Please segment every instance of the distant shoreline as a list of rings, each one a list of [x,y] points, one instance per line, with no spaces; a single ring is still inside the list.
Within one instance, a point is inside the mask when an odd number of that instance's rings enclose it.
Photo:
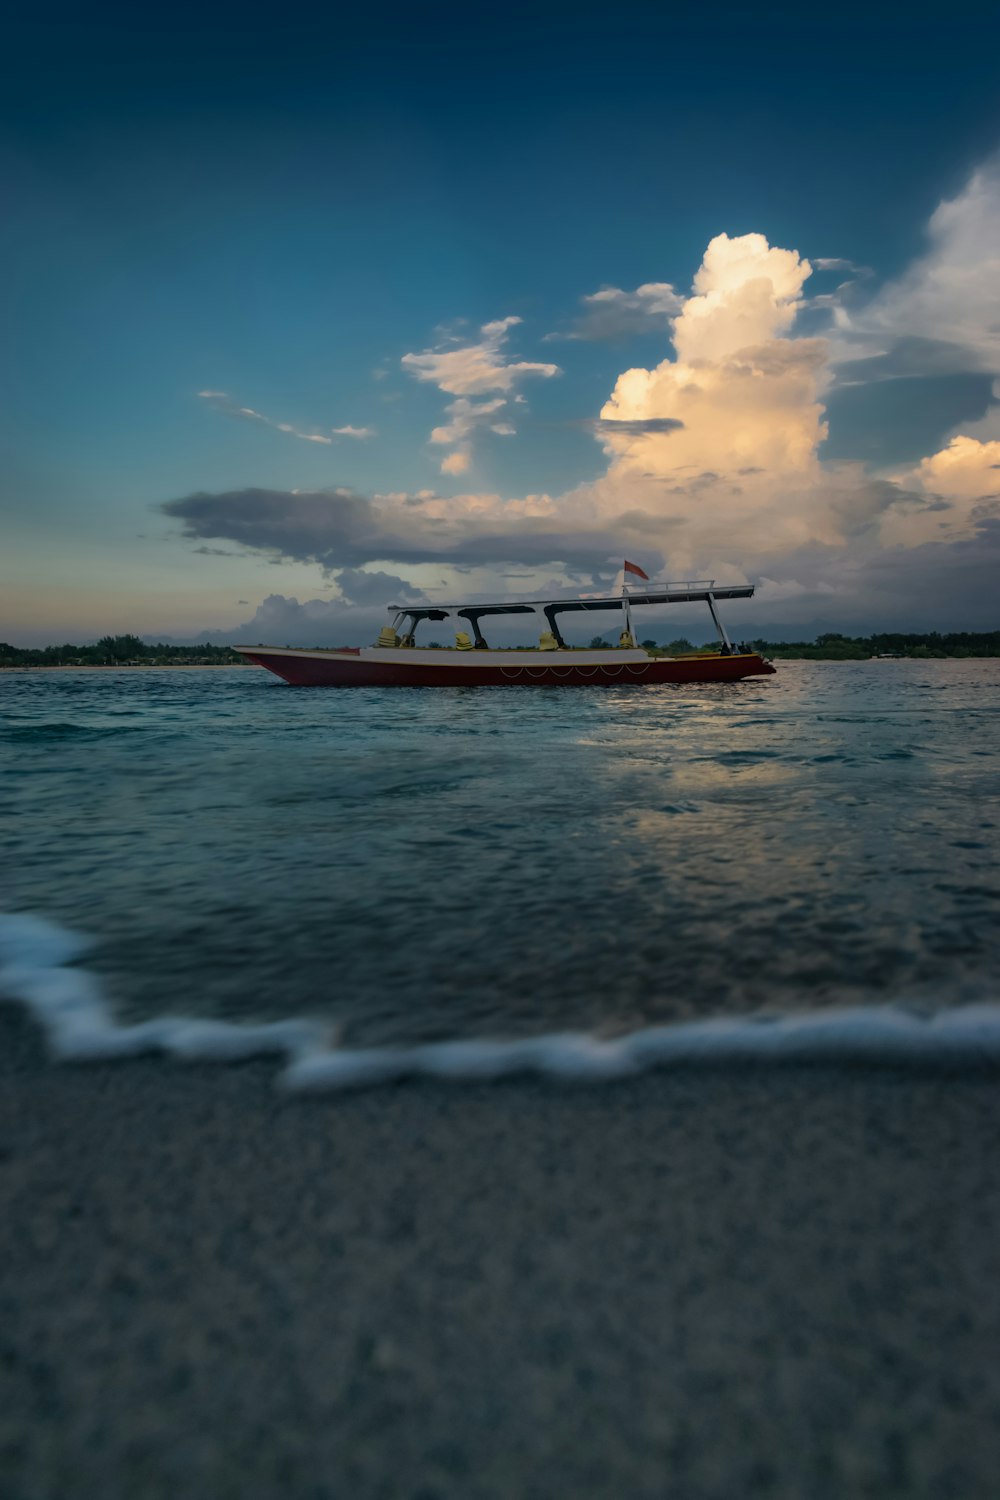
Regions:
[[[42,672],[122,672],[173,671],[178,670],[195,671],[245,670],[253,668],[254,664],[249,662],[224,663],[100,664],[43,664],[0,666],[0,672],[19,673]]]
[[[52,669],[113,670],[239,666],[249,665],[235,646],[207,641],[186,645],[146,641],[134,634],[106,636],[89,645],[67,642],[41,647],[18,647],[0,640],[0,670]],[[985,632],[878,632],[865,636],[850,637],[836,632],[824,632],[811,641],[796,640],[772,641],[760,636],[738,648],[742,651],[752,650],[773,661],[832,661],[979,659],[1000,658],[1000,630]],[[691,656],[722,649],[719,642],[699,647],[682,636],[656,645],[651,638],[639,643],[655,657]],[[613,652],[614,644],[600,635],[585,646],[573,647],[582,650],[604,647]],[[449,649],[434,641],[428,643],[432,649]],[[513,649],[530,651],[539,649],[522,645]]]
[[[228,663],[61,664],[0,665],[0,673],[21,674],[39,672],[80,672],[97,673],[120,672],[195,671],[254,670],[257,664],[249,662],[226,662]],[[866,665],[873,662],[911,662],[926,665],[928,661],[945,661],[962,662],[996,660],[996,656],[953,656],[921,657],[911,656],[833,657],[776,655],[771,658],[777,665],[786,662],[807,662],[818,665],[829,664]]]

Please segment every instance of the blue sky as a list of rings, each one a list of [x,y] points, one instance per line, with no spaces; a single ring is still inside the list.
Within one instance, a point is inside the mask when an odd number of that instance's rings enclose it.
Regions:
[[[994,495],[1000,293],[994,231],[1000,229],[1000,31],[994,7],[958,5],[942,12],[851,6],[805,14],[790,6],[370,7],[356,14],[291,7],[66,8],[17,19],[0,80],[7,214],[0,242],[4,312],[0,638],[22,642],[95,636],[110,628],[179,636],[267,623],[287,637],[369,630],[391,581],[433,596],[563,590],[609,581],[625,551],[667,571],[708,567],[768,580],[747,626],[996,625],[976,593],[998,558]],[[689,303],[696,273],[719,326],[677,375],[672,335],[704,310]],[[773,288],[771,315],[752,321],[756,364],[738,361],[743,299],[762,278]],[[751,378],[768,393],[731,442],[733,402]],[[704,372],[705,401],[690,405],[691,370]],[[699,272],[719,235],[725,254]],[[811,273],[790,272],[785,250]]]

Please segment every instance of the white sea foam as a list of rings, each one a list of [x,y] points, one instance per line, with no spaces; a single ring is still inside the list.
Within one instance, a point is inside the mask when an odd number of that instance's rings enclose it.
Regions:
[[[268,1053],[297,1057],[329,1042],[331,1028],[306,1018],[258,1024],[241,1024],[184,1016],[162,1016],[129,1026],[117,1022],[96,978],[80,967],[69,967],[91,947],[90,940],[31,914],[0,915],[0,996],[22,1002],[42,1025],[53,1053],[58,1059],[81,1060],[119,1057],[161,1051],[182,1059],[230,1061]]]
[[[867,1062],[927,1066],[1000,1066],[1000,1003],[965,1004],[926,1017],[889,1006],[829,1010],[774,1018],[724,1018],[643,1028],[610,1040],[568,1031],[512,1040],[456,1040],[407,1046],[360,1049],[337,1046],[333,1027],[308,1018],[253,1024],[164,1015],[134,1025],[119,1024],[95,977],[76,964],[91,943],[36,915],[0,915],[0,998],[21,1002],[43,1027],[55,1058],[76,1061],[111,1059],[158,1051],[181,1060],[227,1061],[274,1054],[287,1060],[278,1082],[290,1091],[320,1091],[357,1088],[417,1076],[456,1080],[493,1079],[524,1072],[577,1081],[610,1081],[659,1067],[735,1063]]]

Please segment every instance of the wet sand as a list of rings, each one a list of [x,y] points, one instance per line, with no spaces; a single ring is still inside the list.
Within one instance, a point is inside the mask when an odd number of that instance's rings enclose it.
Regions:
[[[0,1488],[6,1500],[176,1500],[176,1496],[474,1500],[478,1497],[796,1497],[993,1498],[1000,1465],[1000,1086],[996,1077],[806,1068],[664,1072],[609,1086],[571,1087],[533,1080],[461,1085],[420,1082],[353,1095],[292,1100],[274,1092],[272,1064],[188,1067],[151,1060],[73,1068],[47,1065],[37,1032],[13,1007],[0,1010]]]

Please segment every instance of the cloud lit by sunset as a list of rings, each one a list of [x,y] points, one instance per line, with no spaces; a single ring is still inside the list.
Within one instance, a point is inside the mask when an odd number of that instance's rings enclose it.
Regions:
[[[877,226],[881,184],[854,167],[851,190],[869,205],[868,216],[829,213],[822,166],[808,186],[788,170],[736,190],[743,144],[728,140],[729,167],[690,140],[656,200],[621,193],[599,213],[582,185],[561,187],[581,141],[548,177],[541,156],[519,156],[533,221],[508,200],[485,249],[473,224],[492,204],[481,158],[464,208],[422,198],[407,172],[385,178],[382,200],[403,236],[357,222],[354,234],[340,239],[337,216],[360,190],[343,161],[319,193],[286,184],[296,213],[260,222],[249,238],[234,226],[255,201],[238,144],[219,135],[188,176],[221,260],[163,229],[176,270],[157,263],[155,243],[122,238],[100,267],[90,267],[83,243],[53,282],[61,356],[44,355],[50,333],[25,294],[20,337],[37,352],[18,369],[22,420],[9,489],[20,560],[5,590],[0,634],[24,640],[112,628],[229,635],[257,627],[237,600],[285,600],[286,629],[370,630],[370,616],[351,615],[359,570],[386,576],[432,600],[462,587],[482,597],[605,586],[628,551],[660,574],[767,580],[768,628],[780,630],[835,616],[847,623],[975,624],[979,584],[997,564],[1000,418],[1000,176],[995,139],[975,157],[958,141],[949,171],[921,179],[888,230]],[[606,146],[589,145],[589,167],[611,152],[617,176],[655,168],[642,146],[628,159],[609,119]],[[63,212],[55,182],[38,169],[24,179],[38,221]],[[127,131],[118,150],[80,170],[117,183],[133,159]],[[37,272],[27,228],[15,246],[18,284],[30,289]],[[233,223],[214,207],[214,173],[226,169]],[[55,528],[67,538],[72,561],[53,566],[46,543]],[[73,235],[52,240],[49,255],[72,257]],[[134,205],[140,222],[157,222],[154,201]],[[414,173],[424,147],[403,135]],[[311,221],[308,249],[289,225]],[[356,149],[378,152],[361,125]],[[132,311],[133,278],[149,289]]]
[[[609,576],[623,547],[642,551],[660,571],[741,581],[758,574],[770,605],[794,601],[794,614],[836,601],[850,617],[857,610],[872,555],[883,557],[901,591],[912,568],[932,571],[941,548],[979,538],[985,558],[1000,505],[1000,441],[959,433],[906,468],[823,458],[830,427],[827,413],[848,350],[853,380],[868,363],[875,385],[883,362],[908,345],[911,304],[922,309],[931,293],[939,310],[949,283],[962,293],[976,227],[983,221],[983,173],[934,217],[950,225],[931,266],[918,264],[875,293],[870,306],[828,296],[809,306],[813,265],[795,250],[771,245],[762,233],[716,235],[707,246],[687,296],[673,291],[663,357],[651,367],[635,366],[618,372],[593,427],[605,460],[602,474],[563,491],[522,495],[485,490],[378,492],[366,497],[319,492],[271,496],[267,524],[254,523],[256,500],[239,492],[174,499],[163,508],[195,538],[231,541],[270,557],[319,565],[337,591],[324,608],[332,622],[352,599],[337,570],[393,563],[414,588],[433,590],[431,567],[475,569],[476,590],[513,593],[507,570],[527,567],[567,588]],[[484,433],[515,437],[532,410],[521,388],[528,377],[557,375],[558,366],[512,356],[506,342],[523,320],[509,315],[485,325],[471,341],[453,337],[436,349],[402,356],[402,368],[448,397],[427,441],[443,450],[441,474],[461,480],[474,475],[476,444]],[[628,300],[629,332],[635,333],[636,299],[610,289],[601,297],[605,309]],[[928,339],[920,355],[931,373],[940,357],[939,341]],[[952,359],[979,360],[981,349],[958,347]],[[295,628],[298,606],[289,600],[286,628]],[[948,263],[954,242],[961,246],[961,265]],[[648,312],[653,328],[663,297]]]

